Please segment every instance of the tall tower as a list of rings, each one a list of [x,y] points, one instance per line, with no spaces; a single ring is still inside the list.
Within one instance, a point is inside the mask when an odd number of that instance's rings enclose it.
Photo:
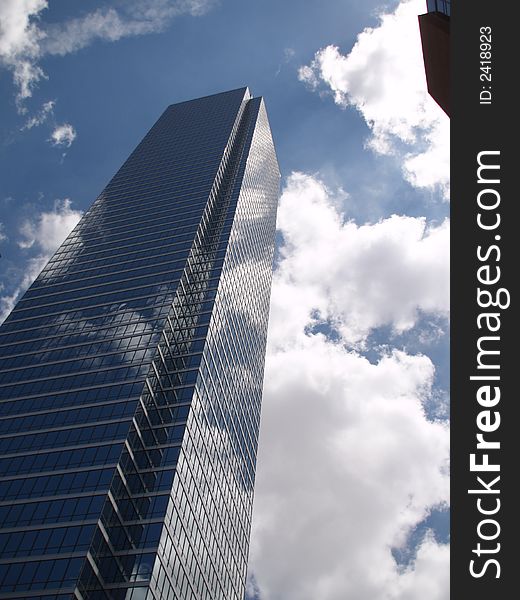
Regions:
[[[280,176],[264,102],[244,88],[170,106],[140,143],[30,287],[0,329],[0,598],[51,600],[112,599],[242,600],[245,586],[275,232],[275,221]]]

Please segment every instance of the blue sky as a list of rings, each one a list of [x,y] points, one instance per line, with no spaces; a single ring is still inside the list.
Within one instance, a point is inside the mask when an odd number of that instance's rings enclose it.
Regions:
[[[85,0],[78,4],[64,0],[6,0],[0,7],[0,286],[0,306],[3,316],[168,104],[246,85],[265,98],[282,173],[277,262],[274,282],[251,554],[251,594],[264,600],[322,598],[448,598],[448,426],[448,252],[449,224],[448,119],[426,93],[415,16],[424,10],[425,1],[380,2],[371,0],[217,0]],[[287,427],[298,412],[297,427]]]

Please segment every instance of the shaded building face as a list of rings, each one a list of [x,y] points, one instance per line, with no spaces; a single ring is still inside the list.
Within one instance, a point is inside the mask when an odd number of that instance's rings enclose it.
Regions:
[[[274,244],[276,209],[280,177],[264,103],[245,88],[170,106],[123,165],[16,306],[0,330],[0,598],[79,599],[244,598]]]
[[[427,13],[418,16],[425,70],[428,92],[449,117],[451,113],[450,106],[450,26],[451,0],[427,0]]]

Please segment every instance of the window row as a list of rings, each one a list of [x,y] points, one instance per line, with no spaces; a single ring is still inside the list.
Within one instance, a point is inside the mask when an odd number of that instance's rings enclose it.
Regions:
[[[80,493],[99,490],[107,490],[114,474],[114,464],[110,468],[79,472],[74,472],[57,475],[7,481],[0,482],[0,495],[5,501],[31,498]]]
[[[122,443],[69,449],[65,451],[58,451],[30,454],[0,459],[0,477],[6,477],[25,474],[64,470],[81,467],[90,467],[116,463],[119,459],[123,447]]]
[[[70,527],[58,527],[54,529],[47,529],[8,533],[0,533],[0,548],[2,548],[2,558],[13,558],[21,556],[28,556],[76,552],[88,549],[95,525],[91,524],[82,526]]]
[[[7,593],[43,589],[62,589],[74,586],[76,582],[85,558],[68,559],[12,563],[0,565],[0,591]],[[46,595],[44,599],[60,598]],[[34,595],[30,596],[35,599]]]
[[[0,454],[7,454],[21,452],[27,450],[33,451],[51,448],[56,448],[93,443],[100,441],[112,441],[125,439],[131,419],[127,419],[126,421],[116,422],[105,424],[74,428],[61,430],[0,439]]]
[[[76,360],[67,360],[60,362],[45,364],[41,366],[31,365],[25,366],[2,373],[2,385],[27,381],[33,381],[46,378],[50,378],[64,376],[80,375],[91,370],[102,370],[125,365],[127,366],[134,365],[136,366],[145,361],[149,362],[154,352],[154,347],[100,355],[95,354],[91,357],[87,357]]]
[[[30,352],[34,344],[34,351],[55,347],[83,344],[87,341],[99,342],[105,339],[109,340],[121,337],[133,336],[135,333],[156,331],[161,328],[163,322],[156,313],[160,310],[168,310],[168,305],[155,309],[136,310],[131,312],[127,311],[115,310],[108,315],[105,308],[99,315],[87,319],[68,319],[69,315],[60,315],[44,319],[44,324],[26,329],[22,329],[21,323],[18,331],[9,334],[0,338],[6,344],[0,346],[0,356],[9,356],[20,353]]]
[[[99,337],[86,334],[82,335],[68,336],[60,338],[52,338],[28,345],[31,352],[27,354],[20,353],[2,360],[4,370],[46,363],[56,362],[94,355],[98,356],[111,353],[119,353],[156,345],[160,333],[141,335],[142,328],[134,327],[130,329],[137,330],[137,335],[113,338],[106,341],[101,341],[108,336],[102,330]],[[123,331],[128,328],[120,327]]]
[[[119,289],[129,289],[139,286],[148,281],[156,283],[164,281],[169,281],[179,277],[184,266],[184,261],[179,261],[175,264],[167,263],[160,265],[156,263],[152,266],[141,269],[136,272],[132,269],[114,274],[110,272],[105,275],[97,275],[86,281],[79,279],[67,281],[60,285],[50,289],[31,289],[20,302],[24,308],[31,306],[40,306],[52,302],[59,302],[63,300],[77,298],[94,294],[101,295]]]
[[[94,319],[104,315],[109,316],[122,313],[127,318],[139,312],[151,309],[153,314],[158,317],[165,311],[172,301],[172,291],[168,288],[166,293],[162,293],[159,285],[152,295],[139,295],[135,297],[127,295],[123,302],[114,294],[103,304],[97,304],[79,310],[76,303],[56,313],[40,314],[29,314],[17,319],[6,322],[3,327],[9,326],[9,332],[18,329],[37,328],[43,325],[63,321],[72,321]],[[12,316],[19,316],[13,311]]]
[[[71,391],[66,391],[59,394],[33,398],[12,400],[7,402],[0,403],[0,415],[5,416],[49,409],[55,409],[65,407],[72,407],[84,404],[106,401],[113,401],[120,398],[132,399],[133,398],[137,399],[143,389],[144,381],[139,379],[139,381],[105,386],[88,389]]]
[[[0,524],[2,528],[8,528],[57,523],[69,523],[95,519],[99,518],[107,494],[91,495],[86,496],[25,503],[17,502],[11,505],[0,506]]]
[[[84,307],[92,307],[108,303],[123,302],[135,298],[149,296],[155,297],[159,294],[174,293],[180,274],[179,270],[156,278],[156,282],[147,278],[135,281],[137,285],[126,288],[119,286],[115,286],[115,290],[101,292],[97,294],[91,294],[89,290],[81,290],[77,294],[65,295],[50,303],[40,304],[37,299],[28,301],[23,305],[15,309],[15,313],[18,319],[23,318],[29,314],[36,312],[40,316],[48,314],[53,314],[63,311],[67,312]],[[25,311],[31,312],[24,315]]]
[[[14,385],[4,387],[0,387],[0,400],[10,400],[27,396],[69,390],[74,393],[78,388],[87,387],[96,387],[105,384],[134,380],[146,376],[149,366],[147,362],[145,365],[138,365],[130,367],[120,368],[116,368],[100,371],[94,371],[82,374],[70,375],[64,375],[57,378]]]

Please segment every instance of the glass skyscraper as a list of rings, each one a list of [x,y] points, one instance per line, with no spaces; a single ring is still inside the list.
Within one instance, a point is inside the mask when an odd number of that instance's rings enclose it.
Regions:
[[[170,106],[140,143],[24,295],[0,329],[0,597],[38,600],[93,599],[200,599],[243,600],[245,586],[276,220],[280,176],[264,102],[244,88]]]

